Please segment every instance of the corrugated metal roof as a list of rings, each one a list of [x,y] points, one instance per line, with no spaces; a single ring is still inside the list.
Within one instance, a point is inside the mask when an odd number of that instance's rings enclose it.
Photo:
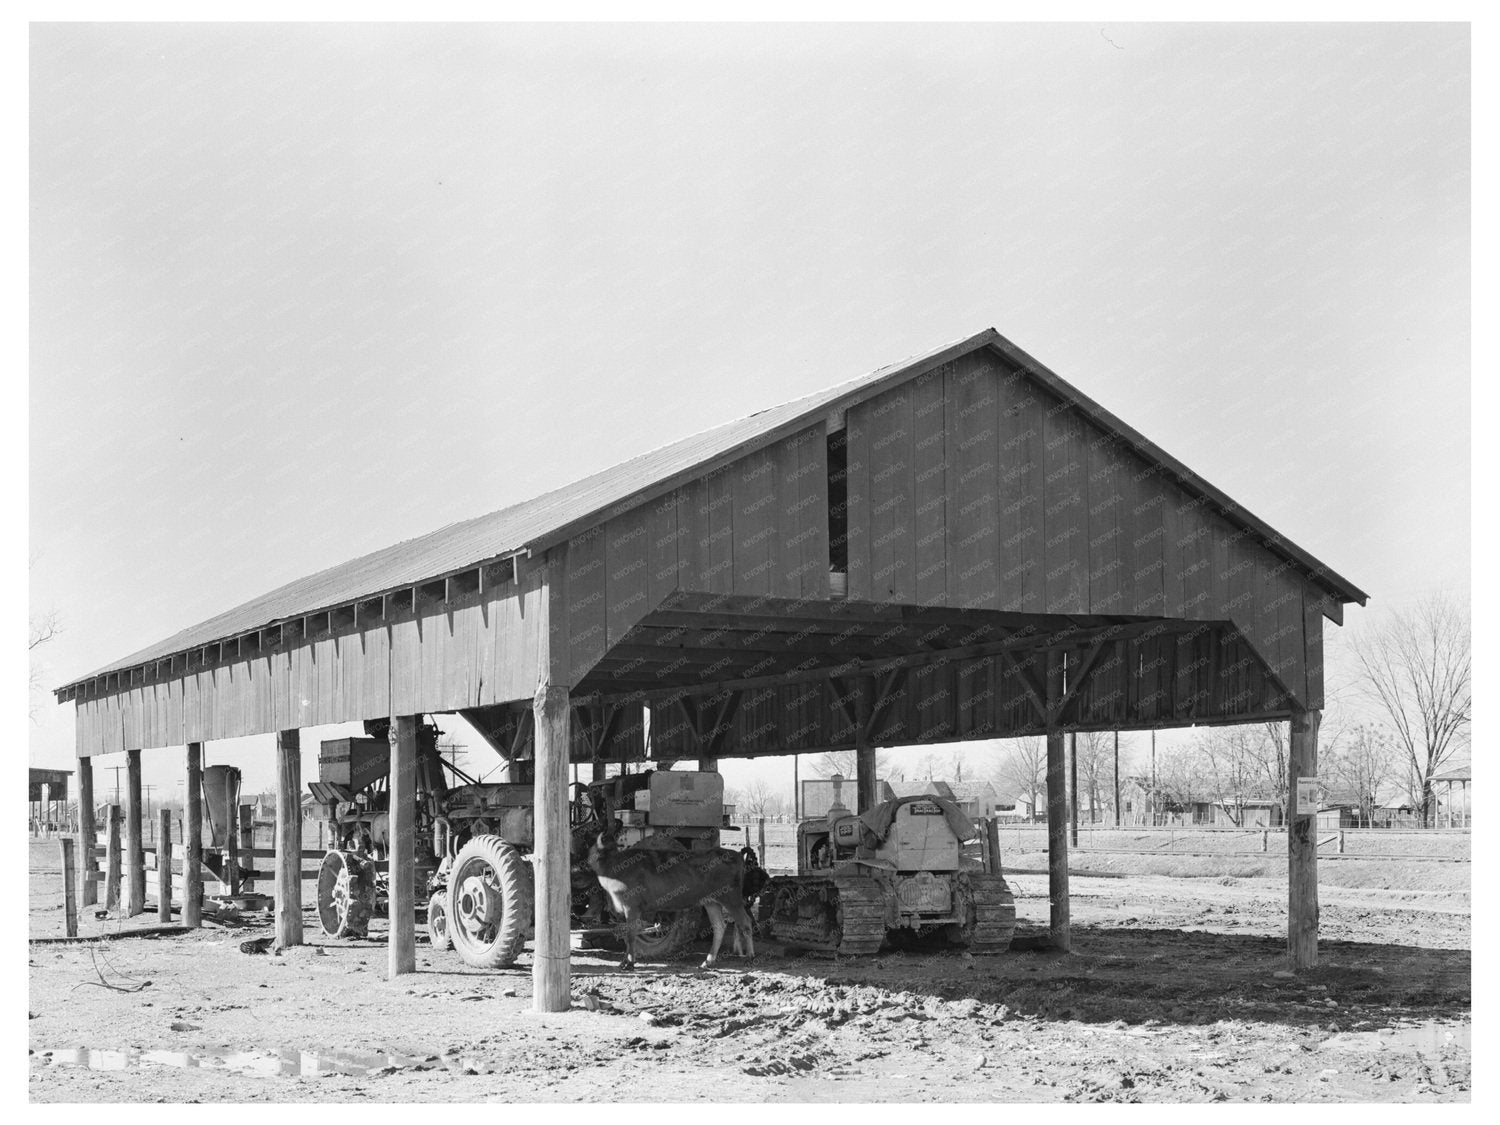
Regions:
[[[1122,435],[1144,455],[1172,468],[1183,485],[1227,506],[1226,516],[1259,533],[1274,536],[1277,549],[1332,584],[1344,600],[1363,602],[1367,596],[1260,521],[991,329],[885,367],[859,378],[682,439],[522,503],[442,528],[294,581],[67,683],[58,692],[103,674],[142,665],[275,624],[449,575],[525,550],[538,551],[614,514],[662,493],[710,469],[715,461],[732,459],[781,439],[831,410],[840,409],[987,344],[1066,397],[1102,428]]]

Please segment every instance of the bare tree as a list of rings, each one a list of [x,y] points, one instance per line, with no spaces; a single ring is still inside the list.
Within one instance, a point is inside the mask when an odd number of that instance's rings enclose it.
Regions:
[[[812,769],[819,777],[830,778],[836,774],[849,779],[857,777],[857,755],[855,750],[826,752],[818,756],[812,763]],[[876,750],[875,760],[877,777],[883,778],[887,777],[890,764],[890,757],[888,751]]]
[[[1366,825],[1372,824],[1375,809],[1381,789],[1398,773],[1402,758],[1387,732],[1372,724],[1360,724],[1351,731],[1332,752],[1320,756],[1319,772],[1358,806],[1360,820]]]
[[[1471,632],[1467,605],[1440,593],[1418,603],[1412,610],[1394,613],[1384,626],[1355,642],[1355,650],[1363,674],[1362,687],[1367,697],[1380,709],[1403,756],[1409,796],[1420,807],[1423,825],[1432,824],[1433,804],[1432,779],[1458,749],[1468,745],[1471,709]]]
[[[1095,823],[1101,804],[1100,795],[1102,787],[1108,791],[1111,807],[1113,802],[1113,770],[1114,736],[1111,732],[1090,731],[1077,733],[1077,762],[1080,785],[1089,797],[1089,822]]]
[[[1046,791],[1047,756],[1045,739],[1036,737],[1027,737],[1009,741],[994,779],[999,790],[1018,798],[1024,797],[1030,805],[1033,819],[1037,817],[1039,804],[1038,797]]]
[[[32,614],[29,618],[28,649],[30,659],[29,680],[29,717],[35,722],[37,718],[40,700],[45,697],[44,682],[45,666],[40,660],[37,650],[52,640],[61,630],[59,616],[56,611]]]
[[[1186,746],[1163,750],[1157,757],[1156,788],[1148,795],[1153,804],[1152,815],[1154,820],[1164,812],[1191,810],[1193,805],[1213,799],[1214,784],[1210,772],[1206,767],[1204,756],[1198,748]]]
[[[735,803],[737,811],[744,815],[755,818],[779,816],[786,811],[787,803],[784,795],[762,779],[756,778],[735,793]]]
[[[1262,796],[1265,732],[1258,727],[1230,726],[1212,731],[1198,740],[1197,747],[1200,752],[1213,802],[1227,814],[1233,824],[1243,826],[1246,798]]]

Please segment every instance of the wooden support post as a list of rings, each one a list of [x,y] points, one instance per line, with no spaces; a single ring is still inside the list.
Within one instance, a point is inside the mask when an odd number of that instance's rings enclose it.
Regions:
[[[107,831],[106,886],[105,907],[111,910],[119,910],[121,895],[122,855],[121,837],[122,811],[118,804],[111,804],[108,808]]]
[[[596,758],[592,763],[591,780],[596,781],[601,781],[606,779],[607,762]]]
[[[760,816],[757,821],[758,829],[758,840],[757,857],[763,868],[766,863],[766,817]]]
[[[535,840],[534,870],[536,875],[533,980],[533,1009],[538,1012],[566,1011],[570,1006],[570,869],[567,773],[570,736],[570,697],[567,687],[544,682],[538,687],[534,701],[535,735],[535,777],[534,784]]]
[[[1071,845],[1076,848],[1079,842],[1079,802],[1077,774],[1077,737],[1076,732],[1069,732],[1069,764],[1070,780],[1069,784],[1070,800]]]
[[[1316,811],[1301,812],[1299,798],[1299,781],[1317,777],[1317,737],[1320,720],[1319,711],[1294,711],[1289,722],[1287,822],[1288,836],[1289,909],[1288,949],[1292,970],[1310,969],[1316,965],[1319,916],[1317,866]]]
[[[186,786],[184,820],[184,841],[183,924],[191,928],[202,927],[202,871],[202,743],[188,743],[186,761]]]
[[[237,801],[230,799],[227,805],[224,853],[224,872],[230,898],[237,896],[241,893],[241,880],[239,874],[239,822],[240,811]]]
[[[76,879],[77,871],[74,850],[74,840],[70,837],[65,836],[60,840],[64,889],[64,909],[65,935],[70,938],[77,937],[78,931],[78,907],[76,891]]]
[[[78,758],[79,796],[79,868],[82,902],[84,906],[96,904],[98,900],[98,889],[96,881],[91,877],[99,867],[93,852],[97,845],[97,835],[94,817],[94,798],[92,757]]]
[[[389,859],[389,894],[388,979],[415,972],[415,822],[417,810],[416,773],[418,716],[395,716],[388,727],[391,753],[389,804],[391,847]]]
[[[1048,725],[1046,740],[1047,827],[1050,912],[1050,942],[1059,952],[1068,952],[1071,946],[1068,868],[1069,860],[1068,844],[1066,759],[1063,734],[1056,726],[1066,693],[1064,655],[1058,652],[1047,652],[1045,669],[1045,690]]]
[[[255,833],[254,815],[255,807],[250,805],[239,805],[236,823],[239,836],[238,846],[241,853],[248,858],[249,854],[255,847],[254,837]]]
[[[855,680],[856,758],[856,813],[862,815],[872,810],[877,802],[877,770],[875,749],[870,745],[870,726],[875,684],[872,676],[859,676]]]
[[[1064,739],[1061,731],[1049,730],[1047,734],[1047,821],[1051,943],[1057,951],[1066,952],[1070,950],[1070,911],[1068,869],[1067,793],[1065,767]]]
[[[301,770],[300,731],[286,730],[277,734],[277,773],[275,891],[276,944],[279,949],[303,944],[301,845],[300,774]]]
[[[992,874],[1002,874],[1002,867],[999,844],[998,817],[992,816],[986,819],[985,830],[989,856],[989,864],[987,870]]]
[[[173,892],[171,821],[170,810],[162,809],[159,814],[160,831],[156,854],[158,891],[158,920],[163,923],[170,923]]]
[[[702,772],[717,772],[718,768],[718,758],[713,756],[705,756],[698,759],[698,770]]]
[[[144,913],[144,892],[145,874],[142,805],[141,750],[127,750],[127,795],[126,826],[128,876],[128,892],[125,912],[128,917]]]

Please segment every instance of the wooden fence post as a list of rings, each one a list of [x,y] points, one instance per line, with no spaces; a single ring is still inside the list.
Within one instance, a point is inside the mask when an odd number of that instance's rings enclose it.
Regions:
[[[987,818],[985,832],[989,855],[989,871],[993,874],[999,874],[1003,871],[1000,858],[998,817],[992,816]]]
[[[76,882],[77,870],[75,866],[74,839],[65,836],[60,840],[64,889],[65,933],[68,938],[76,937],[78,932],[78,906],[76,892]]]
[[[763,867],[767,864],[766,847],[766,818],[762,815],[758,820],[758,859]]]
[[[106,869],[106,891],[105,904],[107,909],[118,910],[121,901],[122,855],[122,810],[118,804],[111,804],[108,808],[108,825]]]
[[[160,813],[160,840],[156,852],[158,892],[158,917],[160,922],[169,923],[171,919],[172,891],[173,878],[172,865],[173,846],[171,836],[171,815],[169,810],[163,809]]]
[[[242,890],[241,879],[239,873],[239,821],[240,807],[232,800],[227,803],[224,853],[224,873],[230,898],[240,895]]]

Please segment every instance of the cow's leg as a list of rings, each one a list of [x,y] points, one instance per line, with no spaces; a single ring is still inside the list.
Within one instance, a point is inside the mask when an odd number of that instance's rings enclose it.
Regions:
[[[623,912],[625,919],[625,956],[622,967],[627,970],[633,970],[635,966],[635,940],[640,924],[640,913],[638,908],[632,905],[624,907]]]
[[[753,961],[755,956],[753,938],[753,929],[750,916],[743,903],[738,897],[731,897],[726,904],[726,908],[735,926],[735,952],[737,956],[744,956],[747,961]],[[742,947],[741,938],[743,934],[744,946]]]
[[[713,939],[710,951],[701,968],[711,968],[715,963],[720,949],[726,926],[724,910],[721,904],[713,900],[709,900],[702,903],[708,914],[713,930]]]

